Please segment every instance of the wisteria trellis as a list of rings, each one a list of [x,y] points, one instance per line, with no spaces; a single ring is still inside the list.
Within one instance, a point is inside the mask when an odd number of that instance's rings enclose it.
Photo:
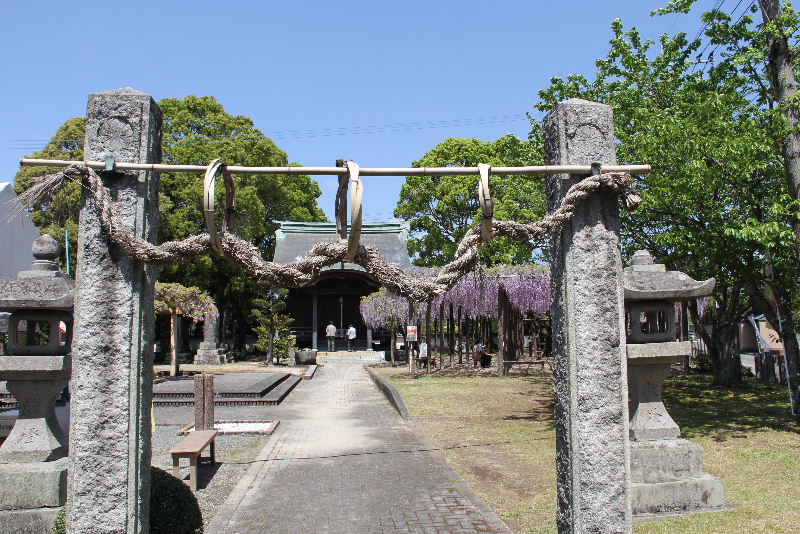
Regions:
[[[446,318],[438,316],[441,309],[448,313],[450,304],[462,310],[463,316],[468,318],[485,317],[497,318],[498,309],[498,291],[501,284],[505,290],[513,307],[522,312],[544,313],[549,310],[551,301],[549,271],[537,266],[499,268],[489,271],[478,271],[461,279],[455,286],[445,293],[436,297],[431,304],[432,318],[441,320]],[[409,322],[409,308],[407,299],[383,289],[363,298],[360,305],[361,314],[366,326],[370,328],[383,328],[391,319],[403,323]]]

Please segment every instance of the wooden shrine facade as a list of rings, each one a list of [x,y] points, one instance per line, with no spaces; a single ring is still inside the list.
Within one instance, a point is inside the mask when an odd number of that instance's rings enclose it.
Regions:
[[[323,269],[319,279],[302,287],[290,289],[287,299],[287,312],[294,320],[291,326],[292,333],[297,337],[297,346],[301,348],[314,348],[327,351],[325,329],[332,320],[338,331],[336,350],[346,350],[347,342],[344,333],[351,323],[357,330],[355,349],[359,350],[370,349],[373,341],[378,342],[375,348],[382,350],[388,347],[388,332],[373,332],[364,326],[359,307],[361,297],[371,294],[379,289],[378,283],[359,265],[343,262]],[[276,233],[275,262],[286,263],[304,255],[315,243],[336,240],[336,223],[289,222],[283,221]],[[407,229],[402,223],[364,223],[361,232],[361,243],[377,247],[388,261],[404,269],[412,268],[407,248]]]

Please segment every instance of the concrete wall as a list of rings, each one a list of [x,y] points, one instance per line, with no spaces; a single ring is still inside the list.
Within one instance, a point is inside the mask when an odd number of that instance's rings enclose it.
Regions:
[[[0,185],[0,278],[16,278],[19,271],[28,270],[33,260],[31,249],[32,242],[41,235],[32,223],[27,213],[22,214],[9,220],[6,219],[15,208],[8,203],[17,197],[11,184],[3,181]]]

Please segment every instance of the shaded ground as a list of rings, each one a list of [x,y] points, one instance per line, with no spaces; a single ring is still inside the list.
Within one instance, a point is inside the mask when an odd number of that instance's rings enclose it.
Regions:
[[[412,380],[397,370],[383,368],[383,372],[400,391],[416,425],[438,446],[450,449],[443,452],[451,464],[515,532],[555,532],[555,449],[552,413],[553,399],[550,380],[538,377],[510,377],[431,374]],[[709,388],[710,376],[675,376],[667,381],[664,394],[666,404],[687,437],[703,446],[706,458],[705,470],[723,479],[727,500],[735,506],[733,510],[637,524],[634,531],[641,533],[796,533],[800,520],[796,497],[800,489],[800,427],[789,420],[785,387],[747,380],[745,388],[730,391]]]

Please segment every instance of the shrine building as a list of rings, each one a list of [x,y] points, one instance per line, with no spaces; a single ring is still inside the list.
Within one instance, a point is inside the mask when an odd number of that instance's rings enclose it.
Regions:
[[[360,298],[378,290],[380,286],[363,267],[353,263],[342,262],[323,269],[318,279],[298,288],[290,288],[287,300],[287,312],[294,320],[290,328],[296,337],[298,347],[326,350],[325,328],[332,320],[337,329],[336,350],[347,350],[347,341],[344,334],[351,323],[356,328],[357,334],[355,348],[361,350],[369,349],[384,350],[388,347],[388,331],[373,332],[365,327],[359,310]],[[277,230],[274,262],[282,264],[288,263],[304,256],[318,242],[335,242],[337,238],[335,223],[281,221]],[[407,251],[408,227],[402,223],[385,222],[381,223],[363,223],[360,243],[378,248],[387,261],[402,269],[413,268]]]

